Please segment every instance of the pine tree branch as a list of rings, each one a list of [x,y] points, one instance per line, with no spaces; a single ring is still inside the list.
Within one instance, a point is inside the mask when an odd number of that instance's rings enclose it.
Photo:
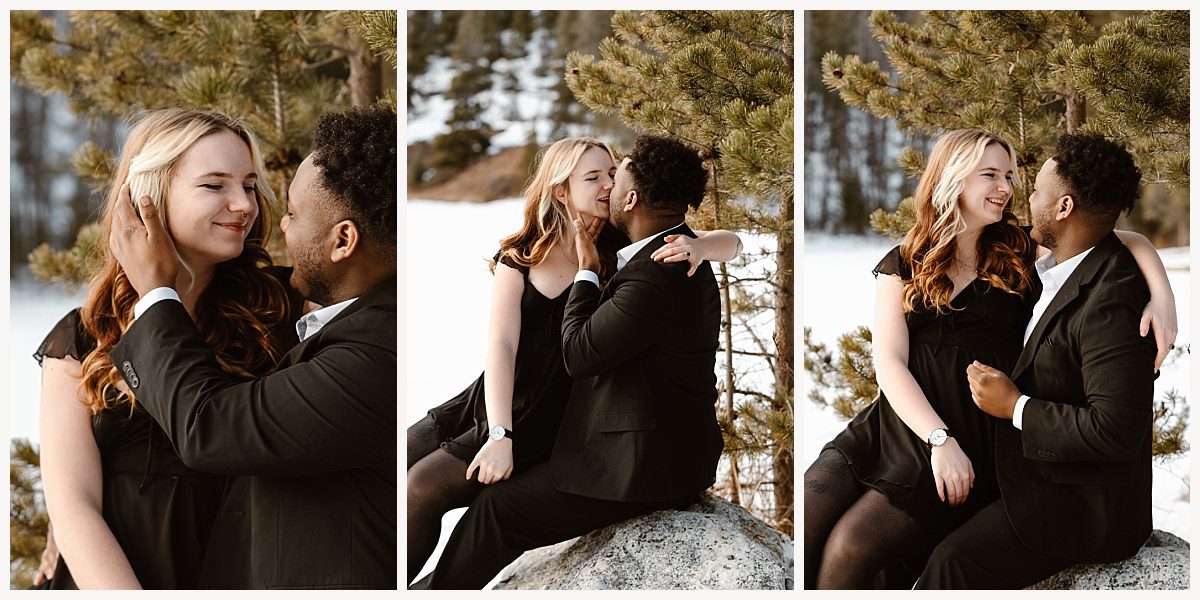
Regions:
[[[740,31],[734,28],[726,28],[722,32],[732,37],[748,47],[758,49],[770,54],[774,54],[786,61],[789,67],[794,69],[794,57],[780,49],[769,45],[756,42],[751,40]],[[681,19],[689,22],[697,26],[701,25],[700,20],[692,18],[692,13],[689,11],[671,11],[671,13]]]
[[[735,388],[734,393],[740,395],[758,398],[758,399],[770,402],[774,402],[774,397],[758,391]]]

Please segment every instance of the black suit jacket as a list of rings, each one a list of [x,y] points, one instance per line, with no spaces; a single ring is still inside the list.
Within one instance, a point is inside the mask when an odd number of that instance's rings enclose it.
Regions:
[[[396,280],[392,278],[364,294],[316,333],[287,352],[273,374],[251,382],[223,372],[180,302],[162,301],[151,306],[130,328],[110,354],[143,407],[162,426],[185,464],[199,470],[236,476],[231,479],[225,506],[217,522],[202,575],[202,586],[229,588],[396,588]]]
[[[662,238],[673,233],[695,236],[684,224],[647,243],[608,283],[603,292],[590,282],[578,282],[572,285],[563,321],[563,350],[567,370],[575,380],[551,457],[551,472],[558,491],[604,499],[642,502],[678,499],[701,491],[712,485],[723,442],[715,416],[716,382],[714,371],[720,316],[718,292],[710,265],[703,263],[689,279],[687,262],[657,263],[649,256],[664,243]]]
[[[1021,431],[1005,421],[997,425],[997,470],[1007,514],[1022,543],[1036,550],[1077,561],[1113,561],[1133,555],[1151,531],[1151,436],[1155,346],[1152,336],[1140,337],[1138,330],[1140,315],[1149,298],[1148,288],[1132,256],[1113,233],[1100,241],[1066,281],[1037,324],[1014,369],[1012,380],[1029,399],[1024,408]]]

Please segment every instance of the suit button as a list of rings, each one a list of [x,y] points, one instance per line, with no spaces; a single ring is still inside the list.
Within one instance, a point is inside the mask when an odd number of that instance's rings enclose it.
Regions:
[[[125,377],[131,388],[135,389],[139,387],[140,381],[130,362],[128,361],[123,361],[122,367]]]

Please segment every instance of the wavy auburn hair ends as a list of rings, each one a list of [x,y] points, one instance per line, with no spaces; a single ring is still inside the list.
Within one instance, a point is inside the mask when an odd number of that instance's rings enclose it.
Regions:
[[[946,133],[937,140],[913,198],[916,222],[901,244],[901,259],[911,267],[912,279],[905,281],[903,307],[906,313],[921,307],[933,309],[940,313],[949,310],[954,286],[948,274],[955,258],[956,238],[967,229],[958,203],[967,179],[978,166],[989,144],[998,144],[1007,152],[1015,170],[1016,160],[1011,144],[983,130],[963,129]],[[1006,204],[1001,221],[984,226],[977,243],[977,270],[994,287],[1008,293],[1019,294],[1030,286],[1031,278],[1028,260],[1033,244],[1018,225],[1010,203]]]
[[[535,162],[535,171],[524,191],[525,202],[523,222],[520,230],[502,239],[500,243],[501,256],[507,256],[521,266],[531,268],[541,263],[556,244],[564,243],[575,233],[564,202],[554,199],[554,192],[567,187],[569,177],[586,151],[592,148],[601,148],[616,162],[611,149],[602,141],[589,137],[571,137],[559,140],[541,150]],[[602,280],[615,270],[615,257],[612,252],[601,251],[600,255],[602,272],[598,274]],[[597,246],[607,246],[612,234],[609,226],[605,225]]]
[[[270,257],[263,244],[269,235],[269,207],[275,196],[266,181],[262,155],[251,131],[240,121],[216,112],[182,109],[166,109],[149,113],[130,130],[101,217],[104,241],[109,238],[112,217],[123,182],[131,185],[131,198],[150,195],[166,227],[170,182],[179,159],[200,138],[226,129],[238,135],[248,144],[257,178],[255,193],[259,212],[248,233],[241,255],[218,265],[210,282],[197,301],[195,323],[223,370],[248,378],[272,368],[280,356],[271,339],[271,330],[288,312],[288,300],[282,284],[264,268],[271,265]],[[96,340],[96,347],[82,359],[82,381],[85,403],[94,413],[127,403],[131,414],[137,408],[136,399],[115,387],[123,379],[108,354],[133,321],[133,308],[139,296],[105,243],[99,245],[104,267],[92,278],[80,318],[85,331]]]

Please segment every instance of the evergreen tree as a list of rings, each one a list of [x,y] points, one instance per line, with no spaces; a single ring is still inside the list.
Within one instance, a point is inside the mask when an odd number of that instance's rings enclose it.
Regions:
[[[1139,202],[1139,212],[1162,221],[1186,222],[1186,190],[1189,184],[1189,31],[1186,11],[1151,11],[1108,22],[1097,31],[1086,14],[1073,11],[927,11],[920,25],[905,23],[888,11],[872,12],[869,25],[895,72],[856,56],[827,52],[822,59],[823,81],[847,103],[874,116],[894,120],[900,130],[932,135],[951,129],[970,127],[993,131],[1015,144],[1022,190],[1028,193],[1039,166],[1049,157],[1060,134],[1077,131],[1096,132],[1126,143],[1143,172],[1143,185],[1181,189],[1183,201]],[[820,344],[810,345],[804,364],[816,384],[809,399],[830,406],[847,419],[873,400],[878,393],[871,357],[869,330],[862,329],[839,337],[837,353]],[[1188,416],[1175,392],[1160,402],[1155,425],[1155,454],[1171,454],[1187,450],[1181,442]],[[906,198],[892,214],[879,209],[871,218],[875,229],[899,239],[915,222],[911,198]],[[917,177],[924,168],[924,155],[908,148],[898,160],[910,177]],[[1014,211],[1028,224],[1028,207],[1024,195],[1014,196]]]
[[[88,119],[127,119],[144,110],[180,106],[214,109],[244,118],[258,135],[268,168],[267,181],[283,199],[286,183],[307,152],[313,122],[322,112],[355,103],[395,102],[394,94],[384,93],[384,77],[394,77],[396,17],[393,11],[75,11],[61,24],[52,16],[30,11],[15,11],[11,13],[12,46],[11,65],[14,81],[39,93],[65,96],[73,113]],[[113,150],[89,141],[76,152],[75,170],[97,189],[107,186],[114,166]],[[38,261],[70,261],[81,255],[77,248],[64,253],[38,252]],[[82,272],[76,264],[37,264],[34,269],[43,272]]]
[[[871,29],[895,73],[885,71],[879,64],[829,51],[822,60],[823,81],[847,103],[877,117],[894,119],[898,128],[933,135],[949,129],[974,126],[996,133],[1014,143],[1023,190],[1032,189],[1032,179],[1063,132],[1093,131],[1127,141],[1148,181],[1188,186],[1188,31],[1186,11],[1157,11],[1106,24],[1098,34],[1082,13],[1074,11],[926,11],[921,25],[906,24],[889,11],[875,11],[870,18]],[[898,238],[912,223],[894,221],[877,212],[872,224]],[[911,177],[923,170],[923,156],[910,150],[899,161]],[[1025,198],[1017,197],[1013,209],[1023,221],[1029,220]]]
[[[39,564],[42,551],[46,545],[46,536],[49,520],[41,490],[39,452],[31,443],[23,439],[13,439],[10,450],[10,589],[27,589],[31,586]]]
[[[725,370],[722,424],[731,465],[729,495],[738,501],[743,487],[753,490],[756,484],[739,481],[740,458],[754,452],[769,456],[769,472],[762,481],[772,492],[772,522],[790,534],[794,521],[793,492],[793,314],[794,272],[793,105],[794,17],[791,11],[620,11],[612,19],[614,35],[600,43],[600,58],[572,52],[567,59],[567,82],[577,98],[594,112],[618,116],[634,130],[674,136],[698,147],[712,171],[710,193],[695,221],[702,228],[746,229],[773,236],[777,245],[763,278],[768,282],[765,292],[756,292],[751,281],[731,282],[724,264],[721,268],[722,298],[726,313],[723,338]],[[736,317],[758,350],[735,352],[762,360],[774,375],[771,389],[759,390],[733,370],[733,322]],[[752,324],[765,316],[774,321],[772,340],[757,339]]]

